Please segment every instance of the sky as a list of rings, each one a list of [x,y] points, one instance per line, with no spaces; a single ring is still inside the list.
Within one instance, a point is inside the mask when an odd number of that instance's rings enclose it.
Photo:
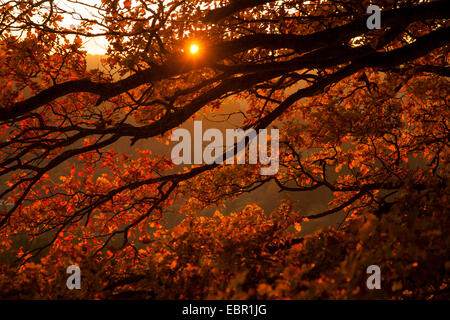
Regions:
[[[73,3],[71,0],[60,0],[56,2],[57,6],[63,9],[68,11],[72,11],[76,13],[84,18],[88,18],[95,19],[95,9],[89,9],[85,6],[80,3],[86,3],[92,6],[94,5],[98,5],[102,2],[98,0],[88,0],[90,1],[82,0],[78,1],[79,3]],[[84,47],[87,52],[92,55],[102,55],[106,54],[108,43],[105,37],[94,37],[96,38],[84,39]],[[75,28],[79,25],[79,21],[70,15],[64,15],[64,20],[60,23],[64,27],[71,28]],[[93,30],[95,32],[99,32],[103,31],[98,28]]]

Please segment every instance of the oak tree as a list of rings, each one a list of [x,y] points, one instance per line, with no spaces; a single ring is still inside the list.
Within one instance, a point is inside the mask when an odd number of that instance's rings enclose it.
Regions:
[[[448,18],[447,1],[389,0],[375,1],[382,11],[380,30],[366,28],[368,1],[238,0],[223,1],[145,0],[57,1],[49,0],[2,0],[0,8],[0,247],[0,297],[57,298],[111,298],[116,297],[173,298],[448,298],[449,263],[448,174],[449,147]],[[171,132],[191,120],[214,113],[222,123],[234,118],[242,129],[280,128],[280,171],[274,176],[260,176],[260,165],[203,164],[183,167],[175,166],[170,158],[153,150],[135,148],[140,142],[153,139],[169,144]],[[304,213],[286,198],[274,212],[266,212],[250,201],[244,209],[230,215],[220,212],[221,205],[272,183],[280,190],[296,194],[326,189],[334,195],[326,210]],[[87,68],[86,41],[103,41],[108,48],[99,69]],[[344,212],[345,220],[307,235],[300,232],[306,222]],[[369,291],[365,286],[366,267],[374,263],[382,267],[382,290]],[[65,288],[66,266],[78,264],[84,277],[81,291]],[[161,223],[168,211],[175,208],[185,219],[173,228]],[[232,112],[222,109],[225,101],[246,106]],[[124,141],[136,150],[132,155],[116,147]],[[213,217],[198,214],[204,208],[218,208]]]

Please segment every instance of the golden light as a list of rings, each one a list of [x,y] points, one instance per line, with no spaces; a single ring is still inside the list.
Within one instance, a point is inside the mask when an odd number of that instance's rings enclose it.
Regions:
[[[191,54],[195,54],[198,53],[199,49],[199,46],[197,44],[193,44],[190,46],[190,50]]]

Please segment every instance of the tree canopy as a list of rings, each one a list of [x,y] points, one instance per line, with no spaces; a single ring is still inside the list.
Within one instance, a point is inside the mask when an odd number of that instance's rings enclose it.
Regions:
[[[237,0],[223,1],[143,0],[60,1],[46,0],[2,0],[0,8],[0,242],[0,297],[95,298],[134,297],[175,299],[228,298],[236,299],[259,298],[281,299],[292,298],[447,298],[450,266],[448,229],[449,91],[448,44],[449,34],[447,1],[381,0],[374,3],[381,8],[381,29],[367,29],[369,1]],[[280,172],[270,176],[260,176],[260,164],[206,164],[176,167],[168,156],[135,145],[152,138],[169,145],[172,131],[188,122],[215,113],[224,125],[231,119],[243,129],[279,128],[280,135]],[[325,210],[309,213],[298,211],[287,196],[274,212],[265,212],[253,202],[231,215],[221,213],[222,204],[273,183],[279,190],[294,193],[328,190],[334,197]],[[305,222],[345,212],[344,221],[306,235],[300,231]],[[86,41],[105,43],[106,51],[99,69],[87,67]],[[374,263],[382,268],[383,290],[369,290],[365,287],[366,267]],[[83,275],[83,290],[68,291],[65,269],[72,264],[80,265]],[[184,220],[171,228],[162,223],[167,212],[175,207]],[[121,151],[117,144],[124,141],[136,150],[132,154]],[[222,108],[225,102],[246,105],[230,112]],[[199,214],[204,207],[217,210],[213,217]]]

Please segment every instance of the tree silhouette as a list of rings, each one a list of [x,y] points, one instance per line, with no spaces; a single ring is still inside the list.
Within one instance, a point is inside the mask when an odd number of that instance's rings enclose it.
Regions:
[[[368,1],[260,1],[104,0],[94,4],[77,0],[62,5],[50,0],[38,1],[3,1],[0,10],[0,176],[2,180],[0,216],[2,267],[0,296],[106,298],[110,297],[185,298],[448,298],[448,180],[448,64],[449,14],[444,1],[377,1],[382,11],[381,29],[369,30],[366,25]],[[231,113],[222,112],[222,120],[240,116],[241,128],[258,130],[275,126],[280,129],[280,172],[274,176],[260,176],[259,165],[206,164],[177,168],[168,157],[145,149],[132,156],[114,148],[119,141],[128,140],[133,148],[137,142],[154,138],[169,143],[171,131],[206,113],[220,112],[223,101],[245,101],[246,109]],[[325,189],[335,196],[326,210],[309,214],[297,211],[288,199],[275,211],[267,214],[253,203],[233,215],[198,216],[200,209],[217,206],[273,182],[279,190],[299,193]],[[108,47],[101,69],[87,69],[84,41],[103,38]],[[300,234],[302,223],[344,211],[347,218],[338,225],[308,235]],[[65,288],[65,267],[78,263],[91,290],[70,291]],[[364,287],[366,266],[380,264],[387,290],[372,292]],[[172,229],[161,224],[166,212],[175,206],[186,218]],[[67,21],[76,21],[77,27],[67,27]],[[196,44],[198,51],[189,51],[190,44]]]

